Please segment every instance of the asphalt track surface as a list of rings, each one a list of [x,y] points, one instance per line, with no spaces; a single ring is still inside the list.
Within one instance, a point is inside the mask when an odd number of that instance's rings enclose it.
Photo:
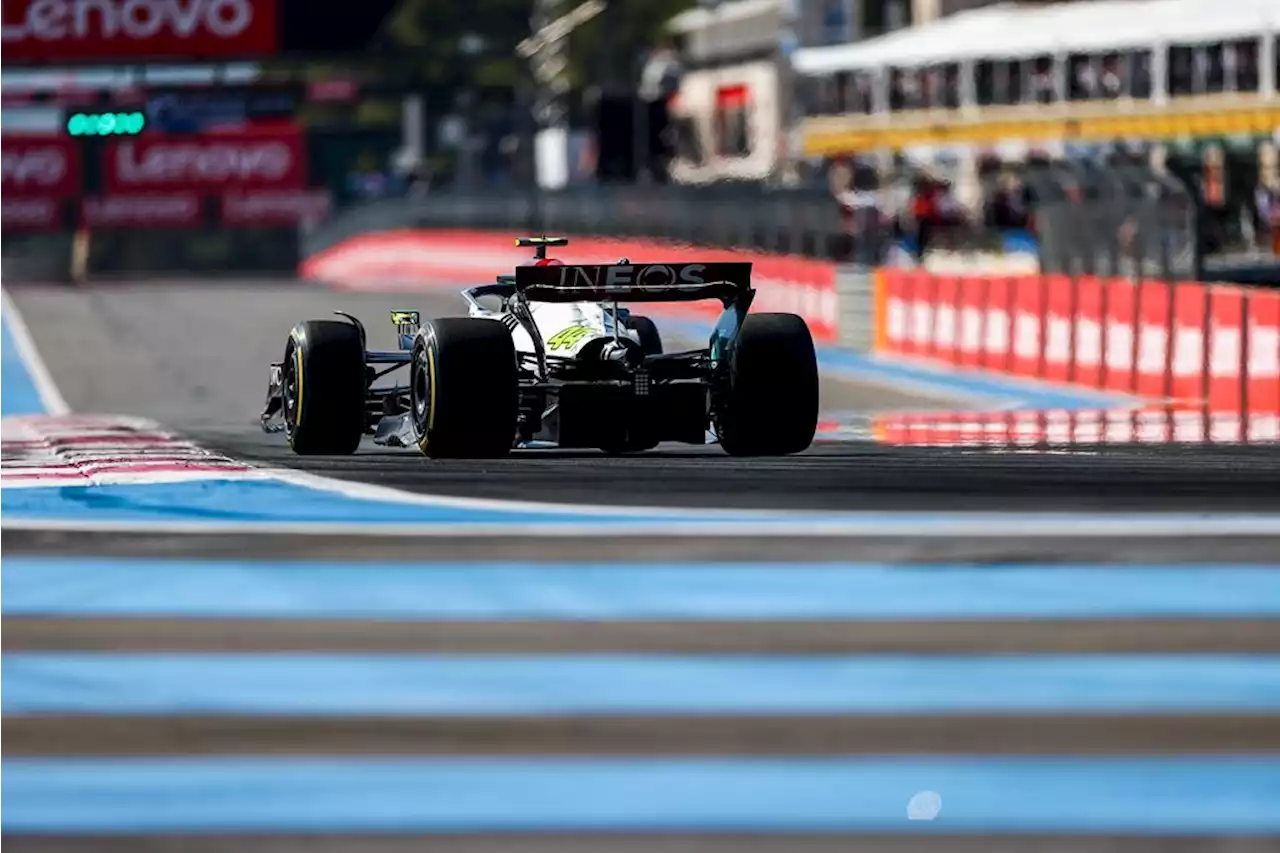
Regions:
[[[395,348],[387,311],[412,306],[428,317],[461,314],[463,302],[451,292],[387,295],[329,291],[305,285],[268,282],[235,285],[163,282],[149,285],[106,284],[86,289],[13,289],[14,297],[57,384],[75,411],[147,416],[234,457],[422,493],[588,504],[830,510],[1035,510],[1058,511],[1180,510],[1236,512],[1280,509],[1280,455],[1267,448],[1184,448],[1116,447],[1066,455],[882,447],[867,441],[821,441],[805,454],[779,459],[732,459],[715,446],[666,445],[643,455],[613,458],[594,451],[522,451],[499,461],[431,461],[413,451],[377,447],[368,441],[354,457],[302,458],[289,453],[282,435],[264,435],[255,423],[265,395],[268,363],[281,358],[287,331],[298,321],[345,309],[364,319],[373,347]],[[829,376],[821,386],[822,412],[853,428],[865,427],[876,412],[965,408],[963,401]]]
[[[303,460],[288,454],[281,436],[265,436],[256,427],[270,361],[278,359],[292,323],[340,308],[364,317],[375,346],[394,346],[387,310],[416,307],[429,317],[461,313],[457,296],[334,293],[307,286],[269,282],[238,284],[164,283],[68,289],[11,289],[55,381],[74,411],[144,415],[239,458],[424,493],[578,503],[807,509],[1257,512],[1280,509],[1280,456],[1265,450],[1108,449],[1072,455],[972,453],[884,448],[865,442],[823,442],[801,456],[778,460],[731,460],[715,448],[676,448],[625,459],[590,453],[533,452],[490,463],[444,463],[368,445],[353,458]],[[235,716],[5,716],[7,755],[452,755],[611,755],[1052,754],[1097,755],[1280,751],[1280,720],[1272,715],[1200,714],[1058,715],[706,717],[311,718]],[[648,654],[796,654],[1277,653],[1280,639],[1276,621],[1241,619],[1222,624],[1181,619],[961,620],[843,624],[822,622],[434,623],[347,620],[183,619],[5,617],[5,652],[52,651],[559,653],[614,651]],[[5,554],[369,559],[373,558],[543,561],[720,560],[1181,563],[1205,560],[1263,566],[1280,556],[1280,538],[1167,535],[1126,539],[1021,537],[1013,528],[1006,537],[618,538],[603,544],[566,537],[490,539],[332,536],[80,533],[6,530]],[[1213,851],[1239,853],[1275,849],[1275,838],[968,836],[672,835],[292,836],[5,837],[13,851],[150,851],[314,853],[629,851],[886,851]],[[963,401],[828,377],[822,387],[824,411],[853,421],[886,410],[963,407]]]

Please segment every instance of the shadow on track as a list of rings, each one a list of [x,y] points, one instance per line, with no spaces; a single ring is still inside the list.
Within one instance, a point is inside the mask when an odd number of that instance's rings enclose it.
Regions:
[[[471,461],[425,459],[414,450],[387,449],[367,444],[351,457],[298,457],[278,438],[245,431],[198,434],[199,441],[221,452],[262,465],[289,467],[323,476],[428,494],[462,497],[603,505],[799,510],[1034,511],[1164,511],[1253,512],[1280,510],[1280,448],[1228,446],[1118,446],[1083,448],[1070,452],[998,451],[987,449],[896,447],[866,442],[818,442],[806,453],[789,457],[733,458],[716,446],[669,446],[634,455],[612,456],[596,451],[537,449],[516,451],[507,459]]]

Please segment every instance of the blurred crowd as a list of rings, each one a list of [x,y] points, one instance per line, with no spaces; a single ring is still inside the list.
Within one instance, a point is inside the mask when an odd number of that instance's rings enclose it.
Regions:
[[[856,159],[842,159],[831,162],[827,170],[828,187],[839,209],[848,239],[847,253],[854,256],[876,255],[880,259],[895,249],[918,261],[928,252],[939,247],[977,248],[983,237],[1003,233],[1034,231],[1033,195],[1013,170],[1003,170],[993,175],[979,177],[980,193],[959,191],[952,179],[928,167],[901,163],[889,174]]]
[[[1009,160],[991,154],[978,159],[970,171],[898,159],[889,170],[869,159],[839,158],[825,164],[825,182],[840,213],[849,256],[882,258],[895,251],[910,261],[920,262],[928,252],[940,250],[1025,251],[1037,243],[1048,223],[1041,214],[1046,201],[1028,178],[1031,169],[1055,176],[1050,181],[1065,201],[1078,203],[1081,218],[1089,215],[1082,204],[1090,197],[1085,186],[1100,164],[1113,171],[1128,166],[1134,174],[1145,175],[1198,209],[1196,239],[1203,254],[1280,253],[1280,171],[1275,144],[1263,144],[1255,151],[1210,144],[1199,151],[1170,154],[1162,148],[1131,149],[1056,158],[1037,156]],[[1141,223],[1126,220],[1122,230],[1135,231]],[[1102,185],[1102,203],[1108,192],[1121,192]],[[1125,243],[1125,232],[1116,237]]]

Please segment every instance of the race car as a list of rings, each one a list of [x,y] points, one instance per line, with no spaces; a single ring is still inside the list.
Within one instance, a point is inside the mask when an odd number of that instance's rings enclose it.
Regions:
[[[547,256],[547,249],[569,244],[561,237],[518,238],[516,246],[534,249],[533,262],[491,282],[462,290],[469,315],[423,321],[416,310],[390,312],[399,337],[399,351],[369,351],[364,324],[350,313],[298,323],[289,334],[281,362],[271,364],[267,402],[260,419],[265,432],[284,432],[294,453],[308,455],[352,454],[368,434],[377,445],[415,448],[432,458],[492,458],[533,447],[589,448],[617,454],[650,450],[665,441],[699,445],[714,441],[734,456],[788,455],[808,449],[815,436],[818,413],[818,371],[813,340],[805,320],[794,314],[752,313],[751,263],[633,263],[627,259],[608,265],[571,265]],[[618,303],[668,303],[716,299],[724,307],[705,348],[665,353],[656,323]],[[378,387],[378,380],[406,367],[409,382]]]

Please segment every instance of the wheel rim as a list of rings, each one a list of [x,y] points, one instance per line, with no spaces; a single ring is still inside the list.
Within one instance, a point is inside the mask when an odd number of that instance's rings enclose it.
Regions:
[[[283,371],[281,392],[283,405],[283,412],[288,436],[292,436],[298,421],[297,412],[297,377],[294,348],[290,348],[282,367]]]
[[[411,380],[411,401],[414,424],[419,436],[425,435],[429,420],[429,408],[431,396],[431,377],[427,362],[426,347],[420,346],[415,349],[414,353]]]

